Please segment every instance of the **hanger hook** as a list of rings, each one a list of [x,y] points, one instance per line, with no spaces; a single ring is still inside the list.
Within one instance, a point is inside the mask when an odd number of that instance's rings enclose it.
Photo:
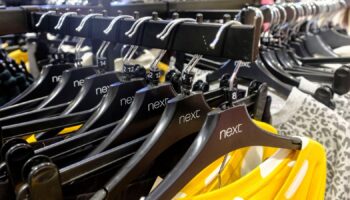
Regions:
[[[35,27],[39,27],[43,20],[47,15],[56,13],[56,11],[48,11],[44,13],[40,16],[40,17],[38,21],[35,25]]]
[[[255,16],[257,17],[261,17],[263,22],[264,20],[264,16],[261,10],[262,9],[260,9],[256,7],[248,6],[248,9],[250,9],[254,11],[255,12]]]
[[[281,16],[282,21],[281,19],[281,24],[285,24],[287,21],[287,13],[284,7],[280,5],[276,5],[276,7],[280,12],[281,13],[282,11],[284,18],[283,16],[283,20]]]
[[[78,27],[77,26],[75,30],[78,32],[81,32],[85,25],[88,20],[93,17],[98,16],[102,16],[102,14],[100,13],[93,13],[86,15],[82,20]]]
[[[100,57],[100,55],[102,51],[103,50],[105,45],[106,45],[106,41],[102,41],[102,42],[96,54],[96,59],[99,59]]]
[[[193,69],[197,64],[200,60],[202,57],[202,55],[196,54],[194,56],[193,54],[191,60],[187,63],[181,73],[181,83],[182,81],[181,88],[181,92],[186,95],[189,94],[192,87],[193,80],[194,74],[191,73]]]
[[[187,64],[184,70],[183,71],[187,73],[191,73],[194,67],[196,66],[203,56],[203,55],[202,55],[197,54],[193,55],[191,59]]]
[[[297,19],[297,11],[295,7],[294,6],[293,7],[291,3],[287,3],[286,6],[287,6],[292,10],[293,14],[291,21],[292,23],[296,23]]]
[[[151,16],[145,16],[147,17],[138,18],[140,19],[136,20],[132,26],[132,27],[124,34],[130,38],[132,38],[137,31],[138,29],[144,22],[152,20],[155,17]],[[158,17],[155,19],[159,20],[162,19]]]
[[[138,47],[137,45],[131,45],[126,54],[124,55],[123,60],[124,63],[129,62],[132,57],[135,53],[137,51]]]
[[[106,44],[100,54],[100,58],[103,58],[105,54],[106,50],[107,50],[111,42],[106,42]]]
[[[179,19],[175,19],[169,22],[162,31],[161,33],[157,34],[157,36],[156,37],[162,40],[166,39],[170,34],[172,30],[173,30],[175,26],[181,23],[188,22],[196,22],[196,20],[191,18],[181,18]]]
[[[66,35],[60,43],[57,49],[57,50],[59,54],[62,50],[62,47],[64,44],[69,38],[68,34],[67,37]]]
[[[262,11],[267,10],[269,13],[271,17],[270,22],[268,28],[265,29],[267,30],[271,30],[271,28],[274,23],[276,19],[275,18],[275,11],[274,13],[273,9],[271,5],[265,5],[261,7],[260,10]]]
[[[85,38],[80,38],[75,48],[76,58],[77,63],[76,67],[81,66],[81,62],[80,59],[81,61],[80,51],[83,44],[85,40]]]
[[[272,23],[271,27],[271,31],[275,31],[277,27],[281,24],[281,14],[279,10],[276,6],[271,6],[271,10],[272,10],[274,17],[275,15],[275,19]]]
[[[167,51],[168,50],[163,50],[164,49],[160,50],[160,51],[157,56],[153,61],[150,68],[153,70],[157,70],[158,69],[157,65],[164,56]]]
[[[106,35],[110,33],[110,32],[113,28],[114,26],[119,20],[124,19],[133,19],[134,17],[130,15],[121,15],[116,17],[110,22],[110,23],[107,28],[103,31]]]
[[[99,62],[99,60],[103,59],[104,58],[105,52],[109,46],[110,44],[110,42],[104,41],[103,41],[100,46],[96,54],[96,60]],[[98,63],[98,66],[101,66],[100,63]]]
[[[67,16],[73,15],[77,15],[77,12],[69,12],[62,14],[62,15],[59,19],[58,23],[57,24],[54,28],[54,29],[59,30],[60,30]]]
[[[241,25],[241,23],[240,22],[235,20],[230,20],[232,21],[229,21],[224,24],[222,24],[217,33],[215,38],[210,45],[211,50],[212,49],[215,49],[218,42],[224,30],[232,25]]]

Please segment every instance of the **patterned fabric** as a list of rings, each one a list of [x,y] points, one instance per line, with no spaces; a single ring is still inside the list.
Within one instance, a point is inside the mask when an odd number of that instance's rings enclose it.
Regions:
[[[349,110],[350,104],[350,92],[346,94],[340,96],[340,95],[335,94],[333,99],[335,103],[336,107],[335,111],[341,116],[349,123],[350,123],[350,108]],[[299,87],[298,88],[302,91],[308,94],[314,94],[315,92],[320,86],[318,83],[315,83],[308,80],[303,77],[298,77],[298,78],[300,81]]]
[[[349,124],[350,122],[350,93],[348,93],[341,96],[337,95],[334,96],[334,101],[336,105],[336,109],[335,109],[337,113],[343,117]]]
[[[342,199],[340,200],[350,199],[350,138],[349,133],[350,127],[348,122],[334,111],[325,106],[317,101],[312,97],[295,88],[294,87],[284,106],[281,110],[272,116],[273,124],[279,131],[281,135],[295,136],[296,135],[309,137],[316,140],[325,146],[327,154],[327,181],[326,200]]]

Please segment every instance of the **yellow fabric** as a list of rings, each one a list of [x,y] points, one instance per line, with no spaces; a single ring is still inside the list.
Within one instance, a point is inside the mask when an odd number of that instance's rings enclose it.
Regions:
[[[165,82],[165,78],[166,72],[170,71],[169,70],[169,66],[166,64],[162,62],[159,62],[157,65],[160,70],[162,73],[161,78],[160,76],[160,81],[161,83]]]
[[[322,145],[311,139],[306,138],[302,138],[303,146],[300,151],[296,151],[284,149],[276,149],[275,153],[261,164],[246,175],[230,183],[223,183],[219,189],[215,188],[206,192],[202,192],[201,194],[193,195],[188,191],[182,190],[177,196],[184,200],[212,200],[216,199],[225,200],[258,200],[267,199],[282,200],[286,199],[299,200],[305,199],[312,200],[320,200],[324,199],[325,186],[326,182],[326,158],[325,151]],[[199,180],[197,176],[190,182],[194,185],[203,183],[203,179]],[[236,162],[234,158],[229,162]],[[194,180],[199,181],[195,183],[191,182]],[[235,170],[230,173],[236,174]],[[223,179],[227,174],[221,176]]]
[[[61,131],[60,131],[58,135],[62,135],[67,134],[74,132],[78,130],[82,127],[82,124],[74,126],[73,126],[66,128],[65,128]]]
[[[16,49],[18,50],[13,51],[7,55],[12,59],[18,64],[22,63],[21,62],[22,60],[25,64],[26,63],[29,61],[28,57],[28,53],[26,52],[24,52],[20,49]]]
[[[65,128],[58,133],[58,135],[63,135],[68,134],[74,132],[78,130],[82,127],[82,123],[81,125],[77,125]],[[33,135],[31,135],[28,137],[24,138],[28,143],[32,143],[37,142],[37,140],[34,133]]]
[[[220,174],[221,180],[219,183],[218,174],[219,170],[224,160],[224,156],[220,158],[203,170],[182,189],[180,193],[177,194],[175,198],[185,196],[191,196],[211,191],[217,188],[219,188],[219,184],[224,185],[228,184],[240,178],[244,159],[249,150],[250,154],[256,150],[255,147],[247,147],[232,152],[227,155],[225,167]],[[277,130],[269,124],[259,121],[253,120],[254,123],[262,129],[273,134],[277,134]],[[272,155],[276,150],[275,148],[265,147],[260,147],[263,148],[262,160],[264,160]]]
[[[31,135],[25,139],[29,144],[32,143],[38,142],[37,141],[37,140],[34,134],[32,135]]]

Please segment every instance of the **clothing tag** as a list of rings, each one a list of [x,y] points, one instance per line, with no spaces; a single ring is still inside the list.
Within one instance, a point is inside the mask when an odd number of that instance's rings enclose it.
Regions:
[[[128,73],[133,73],[137,71],[139,67],[139,65],[128,64],[124,64],[123,67],[123,72]]]

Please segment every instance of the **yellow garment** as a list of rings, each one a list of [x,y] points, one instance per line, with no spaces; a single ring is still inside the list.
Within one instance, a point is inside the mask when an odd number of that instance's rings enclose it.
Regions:
[[[74,132],[78,130],[82,127],[82,123],[81,125],[77,125],[65,128],[58,133],[58,135],[63,135],[68,134]],[[37,140],[34,134],[24,139],[29,143],[33,143],[38,141]]]
[[[160,82],[162,83],[165,82],[166,73],[169,71],[169,66],[166,64],[162,62],[159,62],[157,65],[161,72]]]
[[[77,125],[65,128],[58,133],[58,135],[62,135],[67,134],[74,132],[75,132],[81,128],[82,126],[82,124],[78,125]]]
[[[18,64],[22,63],[21,62],[22,60],[25,64],[26,63],[29,61],[28,57],[28,53],[21,50],[22,49],[16,49],[18,50],[13,51],[7,55],[12,59]]]
[[[320,200],[324,199],[326,179],[326,158],[325,151],[322,145],[311,139],[305,138],[301,138],[303,143],[301,151],[296,151],[285,149],[278,149],[271,157],[267,159],[257,167],[246,175],[231,183],[223,184],[220,189],[216,189],[197,195],[192,196],[186,193],[179,194],[182,200],[212,200],[216,199],[225,200],[256,200],[269,199],[282,200],[286,199],[301,200]],[[199,180],[197,176],[191,182],[196,179],[197,184],[201,184],[203,180]],[[235,162],[234,158],[229,162]],[[232,175],[237,172],[231,171]],[[222,179],[226,176],[222,174]]]
[[[35,136],[35,134],[33,134],[28,137],[24,139],[30,144],[31,143],[37,142],[37,140]]]
[[[224,170],[220,174],[221,179],[219,183],[218,175],[219,171],[224,160],[224,156],[220,158],[203,170],[193,179],[176,195],[174,199],[187,196],[192,196],[200,194],[211,191],[220,187],[220,185],[225,185],[233,182],[238,179],[243,175],[253,169],[258,165],[264,160],[272,155],[276,150],[275,148],[265,147],[247,147],[232,152],[227,155],[226,161],[224,166]],[[277,134],[277,130],[273,127],[266,123],[253,120],[255,124],[265,131],[275,134]],[[247,166],[246,161],[247,160],[253,161],[253,166]]]

